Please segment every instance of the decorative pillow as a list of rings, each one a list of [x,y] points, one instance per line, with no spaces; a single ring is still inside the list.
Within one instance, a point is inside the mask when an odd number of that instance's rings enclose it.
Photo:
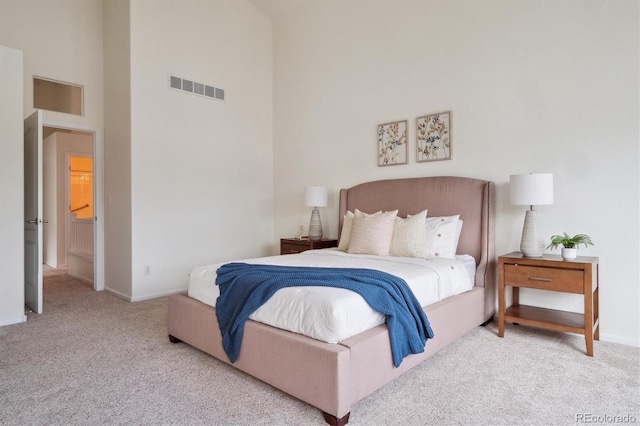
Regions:
[[[427,209],[415,215],[409,216],[405,219],[400,218],[396,218],[393,235],[390,248],[390,255],[402,257],[419,257],[423,258],[427,256],[426,245],[426,232],[425,234]]]
[[[354,215],[351,233],[347,252],[357,254],[389,255],[389,251],[398,210],[387,212],[381,212],[373,214],[366,214],[356,209]]]
[[[344,217],[343,222],[341,233],[339,241],[338,250],[347,251],[349,244],[352,227],[354,217],[354,213],[348,210]]]
[[[446,216],[427,218],[426,223],[427,255],[447,258],[455,258],[457,243],[456,232],[458,227],[459,215]]]

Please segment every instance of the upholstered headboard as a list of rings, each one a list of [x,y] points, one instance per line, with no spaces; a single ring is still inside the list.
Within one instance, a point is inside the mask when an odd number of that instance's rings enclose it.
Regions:
[[[424,177],[374,181],[365,183],[340,191],[339,228],[340,233],[346,212],[358,209],[366,213],[399,209],[398,215],[405,218],[407,214],[415,214],[428,208],[428,217],[453,215],[459,214],[463,224],[457,252],[461,254],[468,254],[474,257],[478,266],[476,272],[476,286],[484,286],[489,283],[491,288],[495,288],[494,210],[494,182],[469,178],[445,176],[447,177]]]

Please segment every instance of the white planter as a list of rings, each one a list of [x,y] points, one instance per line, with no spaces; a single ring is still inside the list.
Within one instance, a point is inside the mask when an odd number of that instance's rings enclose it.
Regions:
[[[576,258],[577,256],[577,248],[565,248],[563,247],[561,251],[563,259],[568,260],[572,260]]]

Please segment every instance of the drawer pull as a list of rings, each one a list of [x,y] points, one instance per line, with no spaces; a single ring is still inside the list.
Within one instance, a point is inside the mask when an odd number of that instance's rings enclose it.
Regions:
[[[537,281],[548,282],[552,282],[552,280],[551,278],[541,277],[531,276],[530,275],[529,280]]]

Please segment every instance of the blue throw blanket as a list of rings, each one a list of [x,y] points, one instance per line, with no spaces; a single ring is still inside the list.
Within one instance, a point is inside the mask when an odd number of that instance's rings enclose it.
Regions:
[[[324,286],[348,289],[361,295],[373,309],[385,315],[390,337],[394,365],[398,367],[406,355],[424,352],[425,341],[434,335],[424,311],[404,280],[387,273],[370,269],[350,268],[297,267],[237,263],[230,263],[224,265],[217,270],[216,284],[220,287],[220,294],[216,303],[216,314],[223,340],[223,347],[231,362],[235,362],[238,357],[243,336],[245,322],[249,316],[268,300],[277,290],[288,287],[315,286]]]

